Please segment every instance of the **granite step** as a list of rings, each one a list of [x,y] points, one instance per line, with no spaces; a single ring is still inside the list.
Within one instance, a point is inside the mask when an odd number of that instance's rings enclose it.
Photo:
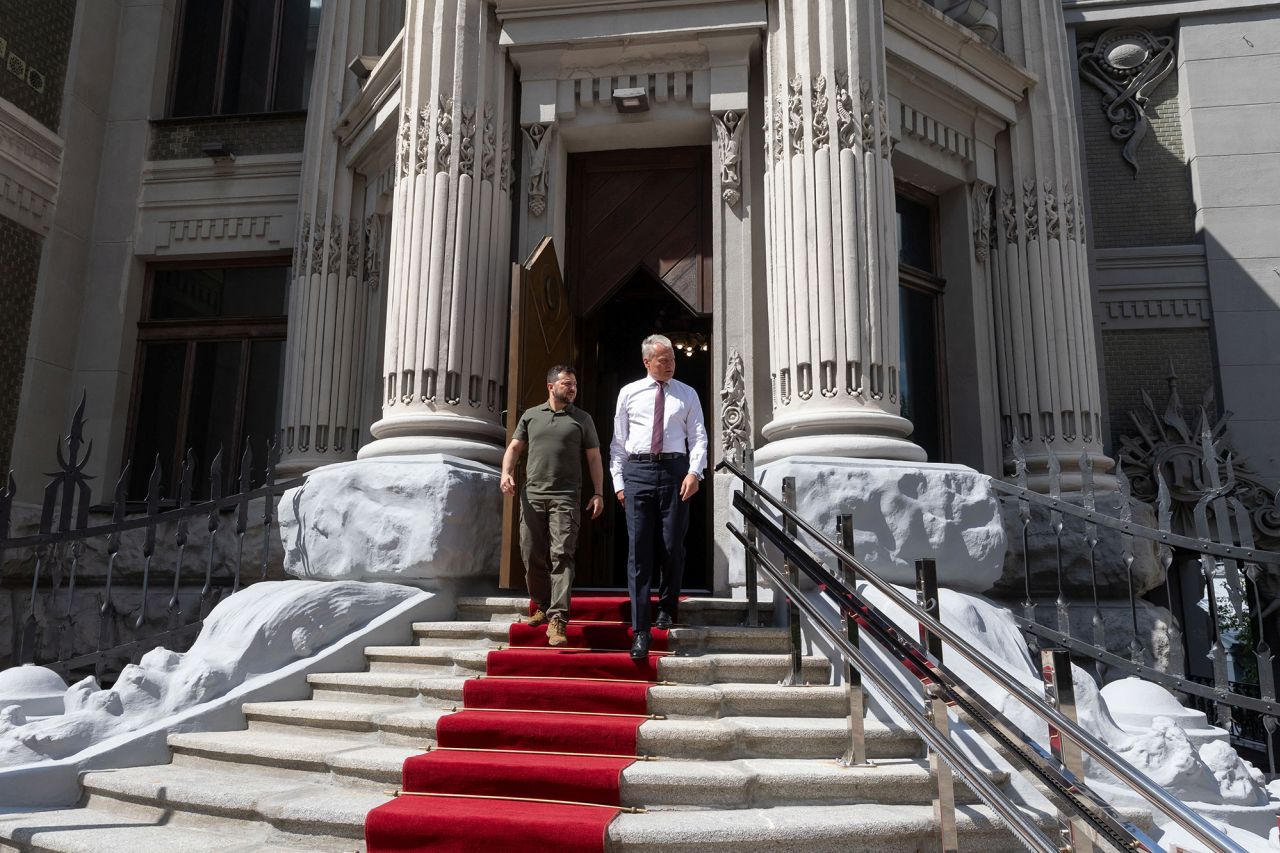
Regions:
[[[703,597],[691,597],[681,602],[679,612],[680,624],[703,626],[733,626],[745,624],[748,606],[745,600]],[[527,596],[463,596],[457,600],[457,616],[458,620],[508,622],[527,615],[529,600]],[[763,624],[768,624],[772,614],[772,603],[760,602],[759,607],[759,618]]]
[[[774,654],[789,654],[789,634],[786,629],[736,626],[682,626],[669,630],[668,641],[670,650],[686,655],[713,652],[728,652]],[[428,648],[493,648],[508,643],[510,622],[480,621],[414,623],[413,628],[417,644]]]

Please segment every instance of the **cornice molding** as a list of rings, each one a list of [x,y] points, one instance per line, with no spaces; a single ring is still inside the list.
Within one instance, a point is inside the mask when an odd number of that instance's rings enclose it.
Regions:
[[[63,151],[63,140],[7,100],[0,99],[0,214],[44,236],[51,229],[53,208],[57,195]]]

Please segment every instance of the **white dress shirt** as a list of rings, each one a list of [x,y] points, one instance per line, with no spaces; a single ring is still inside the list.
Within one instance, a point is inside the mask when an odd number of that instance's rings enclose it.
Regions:
[[[646,454],[651,452],[654,406],[659,382],[647,376],[620,389],[615,415],[613,436],[610,448],[610,469],[615,492],[624,490],[623,465],[629,454]],[[706,466],[708,441],[701,407],[696,390],[672,378],[666,382],[662,453],[688,453],[689,472],[701,477]]]

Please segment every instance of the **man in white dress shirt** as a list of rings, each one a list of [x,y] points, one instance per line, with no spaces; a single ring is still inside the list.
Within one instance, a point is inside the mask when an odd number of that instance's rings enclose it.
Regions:
[[[657,628],[669,628],[676,618],[685,558],[684,538],[689,524],[689,500],[698,492],[707,460],[707,435],[700,403],[695,389],[674,379],[675,357],[671,341],[663,335],[651,335],[642,342],[642,357],[648,376],[623,387],[619,394],[610,449],[610,468],[617,500],[625,506],[628,535],[628,583],[632,606],[633,643],[630,657],[639,660],[648,656],[650,639],[650,597],[655,572],[659,574]]]

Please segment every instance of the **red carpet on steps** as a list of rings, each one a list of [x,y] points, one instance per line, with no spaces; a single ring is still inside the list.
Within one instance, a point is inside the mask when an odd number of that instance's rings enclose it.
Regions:
[[[603,852],[606,830],[618,810],[575,803],[620,806],[620,775],[636,754],[637,732],[647,713],[647,690],[657,676],[658,654],[638,662],[630,660],[629,600],[622,596],[586,596],[573,598],[568,647],[546,647],[545,628],[513,623],[509,633],[509,648],[488,653],[486,677],[464,682],[462,710],[439,718],[436,734],[438,749],[408,759],[403,767],[402,791],[457,795],[446,797],[401,796],[371,811],[366,818],[367,853],[408,853],[555,849],[567,853]],[[650,647],[656,651],[667,649],[667,632],[654,630]],[[526,798],[505,800],[482,799],[488,796]],[[555,804],[529,801],[534,799],[567,801]],[[527,713],[550,710],[576,713]]]

